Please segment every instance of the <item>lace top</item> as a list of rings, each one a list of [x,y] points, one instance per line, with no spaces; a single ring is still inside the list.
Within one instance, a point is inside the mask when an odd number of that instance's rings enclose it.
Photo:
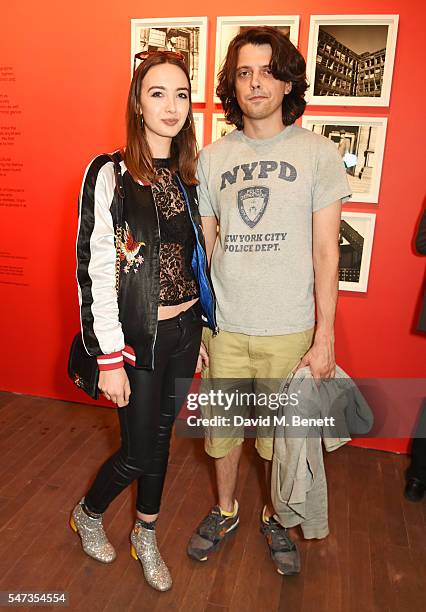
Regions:
[[[169,167],[169,159],[154,160],[158,178],[151,186],[155,205],[158,213],[160,232],[160,292],[159,305],[177,305],[198,297],[198,287],[192,269],[191,262],[195,241],[194,232],[184,199],[177,184],[173,181],[173,175]]]

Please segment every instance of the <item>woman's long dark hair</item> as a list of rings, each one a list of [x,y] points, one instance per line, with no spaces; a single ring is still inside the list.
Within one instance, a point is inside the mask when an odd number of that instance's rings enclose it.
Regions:
[[[155,182],[157,177],[153,164],[152,154],[144,130],[141,126],[140,101],[141,96],[142,82],[149,69],[158,65],[168,63],[178,66],[185,74],[188,82],[190,102],[188,116],[183,128],[172,140],[170,166],[171,170],[179,173],[183,181],[188,185],[197,184],[196,176],[197,147],[192,109],[190,77],[186,65],[178,56],[174,57],[172,53],[159,51],[147,57],[138,67],[133,76],[128,96],[126,117],[127,135],[126,149],[123,156],[127,168],[134,179],[144,182]]]
[[[304,58],[298,50],[283,33],[272,27],[264,26],[262,27],[250,28],[242,32],[233,39],[229,45],[226,58],[218,76],[218,84],[216,92],[222,103],[227,123],[235,125],[239,130],[243,129],[243,115],[235,95],[235,81],[239,50],[246,44],[260,45],[268,44],[272,47],[272,52],[270,68],[274,77],[279,80],[292,83],[291,92],[284,97],[282,107],[283,125],[290,125],[303,114],[306,104],[304,97],[305,92],[308,86],[306,79],[306,64]]]

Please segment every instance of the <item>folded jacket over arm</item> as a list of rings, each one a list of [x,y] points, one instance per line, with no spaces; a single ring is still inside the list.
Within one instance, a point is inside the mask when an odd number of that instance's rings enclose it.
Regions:
[[[335,378],[322,381],[318,384],[313,378],[309,366],[298,370],[291,380],[283,381],[280,392],[299,399],[297,403],[289,402],[279,410],[278,417],[285,416],[285,423],[276,426],[275,432],[271,487],[271,494],[277,520],[285,527],[293,527],[300,524],[305,538],[324,538],[329,532],[327,498],[327,485],[322,452],[322,441],[327,451],[334,450],[351,440],[350,434],[365,434],[371,429],[373,422],[372,412],[361,393],[347,374],[337,365]],[[325,424],[313,424],[308,421],[297,427],[292,426],[293,418],[322,420]]]

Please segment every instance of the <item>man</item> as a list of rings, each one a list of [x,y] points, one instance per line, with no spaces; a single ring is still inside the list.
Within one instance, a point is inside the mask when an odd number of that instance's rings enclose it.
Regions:
[[[293,124],[305,109],[304,94],[307,88],[304,59],[288,39],[272,27],[248,29],[236,36],[230,44],[217,89],[227,120],[238,128],[204,149],[199,160],[199,204],[217,304],[218,335],[204,334],[201,356],[207,369],[203,374],[213,379],[283,379],[298,365],[309,365],[316,378],[333,377],[335,369],[334,344],[334,321],[338,287],[339,235],[341,200],[350,196],[345,170],[334,142]],[[187,551],[190,557],[203,562],[239,524],[239,511],[235,493],[243,436],[240,430],[235,437],[206,435],[205,451],[215,459],[219,502],[203,520],[190,540]],[[279,573],[292,574],[299,572],[300,561],[297,549],[285,529],[273,517],[274,511],[270,500],[266,500],[260,523]],[[273,438],[263,436],[256,439],[257,451],[266,463],[267,487],[269,491]],[[314,330],[314,276],[317,322]]]
[[[405,496],[408,500],[416,502],[422,500],[425,494],[426,488],[426,397],[422,405],[411,449],[411,462],[406,474],[406,479]],[[426,255],[426,210],[424,210],[416,235],[416,249],[419,254]],[[417,326],[419,332],[426,332],[426,287],[424,291],[423,302],[420,312],[420,317]]]

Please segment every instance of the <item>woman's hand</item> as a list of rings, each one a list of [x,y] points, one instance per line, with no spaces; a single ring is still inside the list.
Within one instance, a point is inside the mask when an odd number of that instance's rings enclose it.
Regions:
[[[98,387],[108,400],[110,400],[117,404],[118,407],[122,407],[128,405],[131,391],[129,381],[126,373],[123,367],[117,369],[100,371]]]
[[[209,366],[209,358],[207,350],[203,342],[201,342],[197,364],[195,372],[197,373],[201,372],[202,369],[210,367]]]

